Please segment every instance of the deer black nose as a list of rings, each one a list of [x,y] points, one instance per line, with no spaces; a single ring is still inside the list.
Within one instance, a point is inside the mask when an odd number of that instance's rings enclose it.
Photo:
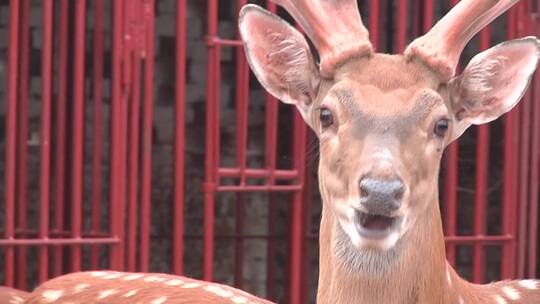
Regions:
[[[398,179],[390,180],[377,179],[368,177],[364,177],[359,183],[360,193],[360,203],[370,214],[389,215],[401,206],[402,198],[405,191],[405,187],[402,181]]]

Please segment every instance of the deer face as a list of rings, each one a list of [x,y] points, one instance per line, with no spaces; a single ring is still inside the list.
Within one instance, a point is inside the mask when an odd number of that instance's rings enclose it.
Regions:
[[[430,54],[431,48],[421,39],[412,43],[404,55],[373,54],[369,45],[365,46],[364,27],[356,28],[357,36],[353,44],[344,39],[345,27],[338,19],[329,22],[324,17],[332,1],[280,1],[302,25],[317,47],[321,60],[320,66],[316,65],[305,37],[278,17],[256,6],[248,5],[241,11],[240,30],[250,64],[257,78],[270,93],[285,102],[296,106],[308,124],[319,137],[320,149],[319,183],[324,202],[337,218],[340,230],[355,250],[376,253],[388,252],[411,231],[420,227],[429,207],[437,208],[437,180],[442,152],[447,145],[462,134],[470,125],[489,122],[513,108],[521,98],[537,65],[539,50],[538,40],[530,37],[501,44],[479,54],[471,60],[460,76],[454,77],[453,72],[457,63],[447,59],[455,55],[453,51]],[[334,1],[334,11],[346,14],[344,19],[351,21],[350,11],[356,7],[356,1]],[[326,22],[342,32],[335,42],[323,37]]]
[[[350,61],[338,69],[334,80],[323,83],[318,97],[309,108],[306,119],[319,138],[320,146],[320,160],[319,175],[321,192],[325,201],[334,212],[341,226],[356,247],[362,249],[388,250],[401,238],[426,208],[426,195],[436,195],[437,169],[444,146],[449,142],[452,119],[444,98],[447,94],[430,71],[417,62],[407,62],[403,56],[377,55]]]

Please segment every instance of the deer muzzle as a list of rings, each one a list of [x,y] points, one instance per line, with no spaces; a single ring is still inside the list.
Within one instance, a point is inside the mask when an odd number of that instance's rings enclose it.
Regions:
[[[384,238],[390,234],[396,228],[400,221],[400,217],[395,215],[401,206],[405,190],[405,186],[401,179],[396,178],[388,179],[376,178],[367,176],[361,179],[359,183],[359,195],[360,193],[359,209],[354,211],[354,224],[357,231],[361,236],[372,239],[379,239]]]

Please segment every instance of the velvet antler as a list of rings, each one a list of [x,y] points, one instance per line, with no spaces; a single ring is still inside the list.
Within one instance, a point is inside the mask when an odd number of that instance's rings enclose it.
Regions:
[[[298,22],[314,44],[318,51],[320,56],[320,66],[321,74],[326,77],[331,77],[337,65],[348,58],[355,56],[361,56],[370,54],[372,49],[369,39],[369,34],[362,22],[356,0],[271,0],[284,7],[294,18]]]
[[[438,72],[443,81],[447,81],[454,75],[461,53],[466,45],[472,37],[493,20],[507,10],[520,0],[462,0],[426,34],[416,39],[409,45],[405,51],[405,56],[411,58],[415,56],[422,60],[428,65]]]

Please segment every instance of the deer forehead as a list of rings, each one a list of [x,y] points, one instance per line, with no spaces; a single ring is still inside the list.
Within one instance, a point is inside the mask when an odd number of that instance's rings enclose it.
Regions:
[[[388,54],[377,53],[367,57],[352,58],[345,62],[336,72],[336,79],[346,78],[361,85],[372,85],[384,92],[389,91],[420,86],[435,88],[439,85],[440,81],[432,71],[419,61],[406,59],[403,55],[399,54],[392,55]]]

